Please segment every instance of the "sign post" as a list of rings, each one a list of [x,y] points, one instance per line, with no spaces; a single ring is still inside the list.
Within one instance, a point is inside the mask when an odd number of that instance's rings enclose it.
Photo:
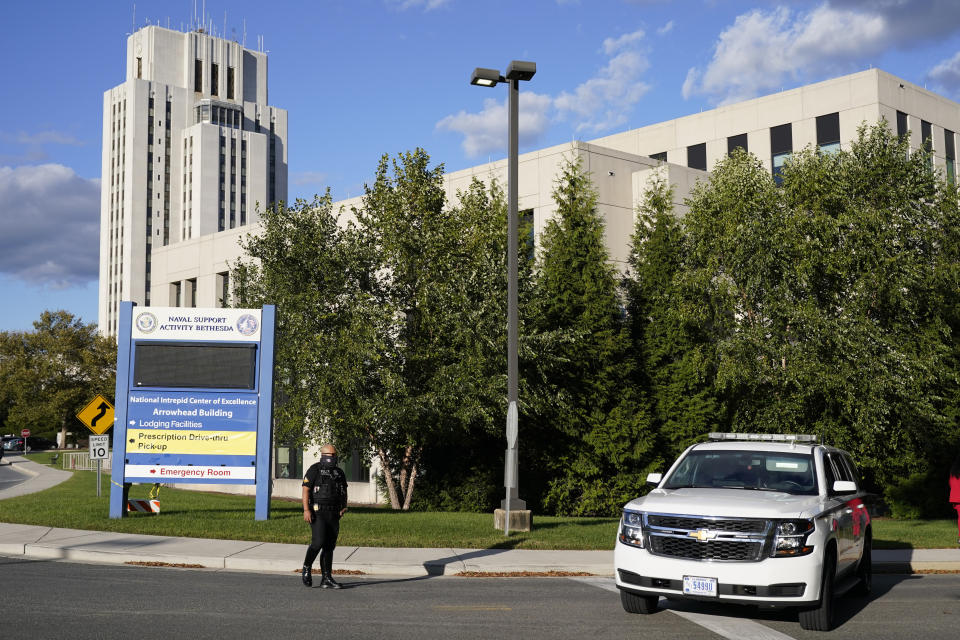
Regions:
[[[101,497],[101,482],[102,460],[107,459],[109,446],[109,436],[102,434],[113,426],[115,417],[113,405],[102,395],[98,395],[75,416],[96,435],[89,437],[90,455],[90,460],[97,460],[97,497]]]
[[[89,438],[90,453],[89,456],[91,460],[97,460],[97,497],[101,497],[101,476],[102,460],[107,459],[109,450],[109,436],[105,435],[94,435]]]
[[[23,452],[25,456],[28,449],[28,439],[31,433],[30,429],[22,429],[21,434],[23,438]]]

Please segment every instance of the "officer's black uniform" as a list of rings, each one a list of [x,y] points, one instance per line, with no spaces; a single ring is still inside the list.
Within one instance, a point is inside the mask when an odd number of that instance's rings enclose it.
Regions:
[[[321,588],[342,588],[332,577],[332,567],[333,553],[338,537],[341,512],[347,506],[347,481],[344,473],[337,465],[335,456],[322,455],[320,461],[309,468],[303,480],[303,486],[308,488],[312,512],[312,540],[305,557],[302,577],[305,585],[312,586],[310,568],[319,553],[322,576]]]

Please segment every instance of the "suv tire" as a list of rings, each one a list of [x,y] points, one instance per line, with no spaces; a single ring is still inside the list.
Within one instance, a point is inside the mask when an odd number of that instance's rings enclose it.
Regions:
[[[799,611],[799,623],[804,630],[824,631],[832,630],[834,614],[834,584],[836,569],[836,550],[830,547],[826,553],[821,574],[820,597],[819,603],[814,607]]]
[[[657,611],[658,607],[659,596],[646,596],[638,595],[621,589],[620,593],[622,606],[626,612],[634,614],[651,614]]]

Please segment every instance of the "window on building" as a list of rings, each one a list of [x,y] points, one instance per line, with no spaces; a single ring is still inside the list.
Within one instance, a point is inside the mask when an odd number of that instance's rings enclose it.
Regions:
[[[364,464],[357,448],[350,448],[349,450],[340,452],[338,456],[338,465],[344,472],[348,482],[370,482],[370,467]]]
[[[233,100],[235,94],[234,85],[235,77],[235,71],[234,67],[228,67],[227,72],[227,98]]]
[[[816,117],[816,128],[817,144],[818,150],[822,153],[837,153],[840,149],[840,140],[839,113],[833,113]]]
[[[171,306],[178,307],[182,306],[182,284],[180,281],[171,283],[170,288],[170,300]]]
[[[211,86],[210,93],[215,96],[218,95],[218,65],[215,63],[211,63]]]
[[[782,176],[783,166],[792,153],[792,125],[789,123],[777,126],[770,128],[771,146],[771,152],[772,156],[771,161],[773,177],[778,185],[782,182]]]
[[[695,144],[687,147],[687,161],[688,167],[703,170],[707,170],[706,147],[705,143]]]
[[[202,74],[203,68],[202,61],[198,59],[195,59],[195,65],[194,72],[195,76],[194,81],[194,92],[202,92]]]
[[[275,449],[275,477],[279,479],[294,479],[299,481],[303,476],[304,472],[303,465],[303,450],[297,447],[292,443],[287,443],[282,445],[277,445]]]
[[[946,178],[948,183],[951,187],[955,185],[956,181],[956,161],[955,134],[953,131],[944,129],[945,139],[944,149],[946,164]]]
[[[928,154],[927,159],[927,165],[931,170],[933,166],[933,160],[932,127],[930,122],[921,120],[921,129],[922,149]]]
[[[932,144],[932,126],[930,122],[921,120],[921,135],[923,148],[926,152],[931,153],[933,149]]]
[[[142,60],[141,56],[136,58],[137,72],[137,76],[135,76],[139,79],[142,79]]]
[[[667,151],[651,154],[649,157],[654,160],[660,162],[667,162]]]
[[[196,291],[197,279],[193,278],[186,281],[187,285],[187,289],[188,303],[186,306],[193,307],[197,306],[196,302],[197,300]]]
[[[221,272],[217,274],[217,289],[218,291],[217,306],[222,308],[229,306],[229,286],[230,288],[229,272]]]
[[[897,120],[896,125],[897,129],[896,132],[898,137],[902,138],[909,135],[908,123],[907,114],[901,111],[896,111],[896,118]]]
[[[748,150],[747,133],[731,136],[727,138],[728,155],[733,153],[734,150],[738,148],[742,149],[746,152]]]

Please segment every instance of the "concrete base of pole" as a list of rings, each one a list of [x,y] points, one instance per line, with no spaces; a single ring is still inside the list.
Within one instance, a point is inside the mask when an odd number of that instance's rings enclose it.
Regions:
[[[519,510],[513,509],[511,504],[509,528],[510,531],[530,531],[532,527],[532,511],[523,509]],[[503,508],[494,510],[494,528],[503,532],[506,512]]]

